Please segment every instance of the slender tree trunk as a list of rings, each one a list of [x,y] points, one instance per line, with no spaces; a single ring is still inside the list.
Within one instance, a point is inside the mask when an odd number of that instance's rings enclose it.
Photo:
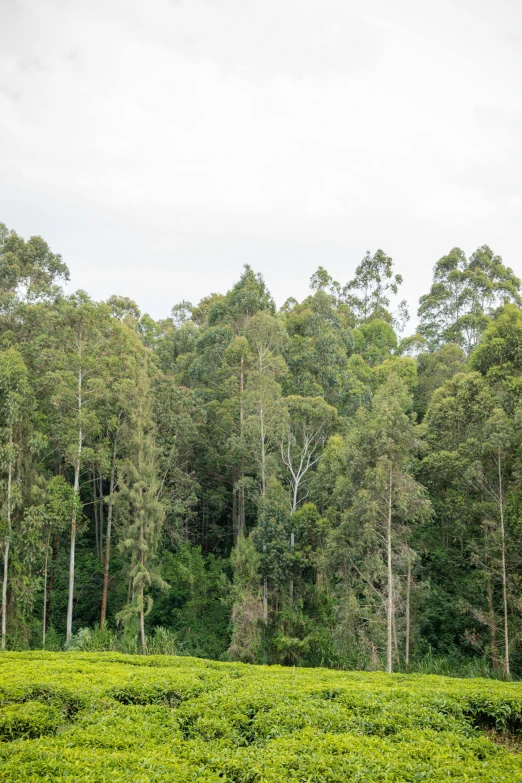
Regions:
[[[239,488],[238,509],[238,524],[240,533],[244,533],[246,528],[245,509],[245,497],[244,486],[241,484]]]
[[[392,560],[392,470],[390,467],[389,478],[388,507],[387,520],[387,561],[388,587],[387,591],[388,595],[387,608],[387,661],[386,672],[391,673],[393,669],[393,617],[394,613],[393,598],[393,583]]]
[[[408,556],[407,586],[406,597],[406,628],[405,651],[405,667],[407,671],[409,667],[410,649],[410,634],[411,630],[410,609],[411,583],[411,560]]]
[[[264,409],[262,395],[260,398],[260,430],[261,452],[261,468],[262,490],[262,496],[264,496],[266,491],[266,453],[265,440],[264,417]],[[263,583],[263,616],[265,627],[268,622],[268,587],[267,576],[265,573]],[[260,367],[261,371],[261,378],[263,369],[261,357]],[[263,547],[265,550],[266,546],[266,542]]]
[[[7,537],[4,546],[4,561],[3,565],[4,569],[2,587],[2,607],[1,630],[1,642],[0,646],[3,651],[6,647],[6,628],[7,606],[7,596],[8,574],[9,551],[10,545],[9,537]]]
[[[55,577],[55,566],[58,554],[59,540],[59,534],[56,533],[53,538],[53,543],[51,557],[51,570],[49,580],[46,615],[47,627],[49,626],[51,619],[51,612],[52,598],[54,589]]]
[[[145,540],[143,522],[142,520],[140,526],[139,551],[139,559],[141,567],[139,594],[139,618],[141,645],[143,655],[147,655],[144,615],[145,617],[144,600],[143,575],[145,558],[144,554],[145,546]],[[143,422],[140,414],[140,437],[138,459],[138,468],[140,479],[142,475],[142,461],[143,439]],[[140,516],[143,513],[143,490],[140,484],[139,495],[140,500],[139,507]],[[140,405],[140,412],[143,410]]]
[[[114,439],[111,470],[109,496],[107,522],[107,527],[105,543],[104,560],[104,570],[100,624],[100,630],[102,630],[106,620],[106,615],[108,595],[111,542],[112,523],[115,487],[116,465],[116,434]]]
[[[265,432],[265,423],[264,416],[265,414],[263,400],[263,389],[264,367],[262,347],[259,352],[260,390],[259,406],[260,428],[261,463],[261,473],[262,495],[264,496],[266,489],[266,455]]]
[[[12,426],[11,424],[9,442],[10,453],[8,467],[7,498],[7,507],[6,511],[7,519],[7,525],[6,538],[4,546],[4,556],[2,590],[1,630],[0,648],[5,651],[6,643],[7,605],[8,571],[11,530],[12,480],[13,468],[12,457],[13,441]]]
[[[244,487],[241,482],[238,490],[236,500],[237,530],[237,537],[245,531],[245,504]],[[244,424],[244,357],[241,355],[240,366],[240,382],[239,389],[240,395],[239,399],[240,405],[240,439],[243,440]],[[243,478],[243,466],[241,463],[238,473],[238,481]]]
[[[94,514],[95,536],[95,540],[96,554],[99,559],[100,555],[99,531],[98,512],[97,487],[96,475],[95,471],[93,466],[92,482],[93,488],[93,508]]]
[[[239,535],[238,531],[239,531],[238,515],[237,506],[237,491],[236,486],[238,471],[235,470],[233,473],[233,479],[232,502],[232,520],[233,546],[235,546]]]
[[[488,629],[490,644],[490,654],[491,664],[494,671],[498,671],[499,665],[499,655],[497,639],[497,627],[494,607],[493,594],[493,589],[491,575],[488,535],[488,527],[486,523],[484,526],[485,552],[486,582],[486,592],[488,611]]]
[[[296,512],[298,495],[299,481],[297,477],[294,477],[293,485],[292,508],[292,519],[295,512]],[[290,596],[290,603],[293,603],[294,587],[294,581],[291,577],[289,586]],[[293,556],[295,542],[294,537],[294,532],[292,529],[291,534],[291,546],[292,554]]]
[[[296,513],[295,512],[297,508],[298,492],[299,484],[298,479],[294,480],[293,494],[292,505],[292,513]]]
[[[144,560],[144,545],[145,547],[143,524],[140,525],[140,555],[141,575],[139,593],[140,606],[139,619],[142,654],[146,655],[147,653],[144,618],[145,614],[144,609],[144,595],[143,582]],[[140,501],[142,497],[142,490],[140,487]]]
[[[139,616],[141,645],[142,655],[147,655],[147,649],[145,631],[144,614],[144,596],[143,585],[140,588],[140,611]]]
[[[393,604],[392,622],[393,638],[393,647],[396,657],[398,654],[398,640],[396,626],[396,612],[395,601]]]
[[[263,580],[263,618],[265,626],[267,625],[268,621],[268,588],[267,575],[265,572]],[[263,544],[263,552],[267,551],[266,550],[266,540]]]
[[[293,603],[294,591],[294,581],[292,577],[290,580],[290,601],[291,605]],[[295,544],[295,539],[294,532],[292,529],[291,533],[290,542],[292,556],[294,554]]]
[[[203,551],[208,552],[208,535],[207,537],[208,528],[206,510],[206,501],[204,495],[202,499],[201,512],[201,537],[203,544]]]
[[[266,489],[266,450],[265,437],[264,414],[264,408],[262,400],[260,402],[260,434],[261,456],[261,472],[262,494],[264,496]]]
[[[99,512],[98,516],[99,522],[99,542],[100,552],[99,556],[101,561],[103,562],[104,556],[104,507],[103,484],[103,478],[100,471],[99,478]]]
[[[50,546],[51,532],[51,528],[49,528],[48,536],[47,538],[45,554],[44,575],[43,609],[42,626],[42,649],[45,649],[47,622],[47,590],[48,568],[48,559]]]
[[[507,581],[506,553],[505,532],[503,501],[503,489],[501,463],[501,454],[499,448],[497,456],[498,465],[499,497],[500,526],[501,534],[501,559],[502,579],[503,601],[504,639],[504,674],[506,678],[510,678],[509,643],[508,614]]]
[[[77,459],[75,464],[74,487],[74,506],[71,525],[70,561],[69,566],[69,584],[68,603],[66,625],[66,641],[69,641],[72,635],[72,624],[74,592],[75,562],[75,547],[77,527],[77,503],[79,495],[79,479],[83,441],[82,418],[82,372],[80,368],[78,376],[78,414],[79,418]]]
[[[244,358],[242,354],[240,362],[239,394],[240,412],[240,435],[242,436],[243,432],[244,418],[244,402],[243,398],[244,394]]]
[[[233,545],[235,546],[240,535],[244,528],[244,522],[242,519],[242,514],[244,517],[244,497],[242,485],[236,486],[243,476],[240,468],[235,468],[233,474],[232,514]]]

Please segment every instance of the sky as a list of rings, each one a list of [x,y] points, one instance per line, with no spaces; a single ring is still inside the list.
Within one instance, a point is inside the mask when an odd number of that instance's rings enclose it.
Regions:
[[[429,289],[433,264],[456,245],[469,254],[486,243],[521,276],[522,154],[522,4],[517,0],[439,0],[434,4],[406,0],[21,0],[0,0],[0,220],[25,237],[39,233],[70,266],[72,291],[81,287],[100,300],[116,294],[130,297],[155,318],[166,317],[175,303],[225,291],[237,280],[246,262],[262,273],[279,306],[290,296],[305,298],[311,274],[321,265],[340,283],[348,282],[366,250],[384,249],[405,279],[402,291],[415,313],[418,297]]]

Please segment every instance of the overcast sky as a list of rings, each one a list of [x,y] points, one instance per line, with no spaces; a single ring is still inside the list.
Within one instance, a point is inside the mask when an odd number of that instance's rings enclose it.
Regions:
[[[457,244],[468,253],[486,242],[521,275],[522,175],[522,3],[518,0],[364,0],[0,0],[0,220],[24,235],[41,234],[71,267],[72,288],[83,288],[98,299],[117,293],[131,297],[155,317],[164,317],[181,298],[195,301],[212,291],[224,291],[239,277],[244,262],[262,272],[279,305],[289,296],[305,297],[312,272],[321,264],[340,282],[346,282],[367,249],[384,248],[405,278],[404,292],[415,310],[417,297],[429,288],[433,263]]]

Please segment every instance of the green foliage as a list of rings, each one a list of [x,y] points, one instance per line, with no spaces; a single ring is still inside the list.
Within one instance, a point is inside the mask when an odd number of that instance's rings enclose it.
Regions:
[[[143,373],[137,391],[135,406],[130,415],[128,425],[128,435],[129,457],[123,470],[119,506],[120,550],[130,555],[129,579],[131,588],[131,597],[118,617],[128,623],[135,616],[139,616],[143,650],[146,651],[144,625],[144,617],[152,610],[153,600],[151,593],[152,585],[164,590],[168,587],[155,568],[165,514],[164,509],[158,497],[159,487],[155,462],[157,456],[152,434],[153,426],[150,410],[150,389],[147,376]]]
[[[233,581],[231,593],[232,612],[231,616],[232,636],[228,654],[231,660],[254,662],[261,656],[263,607],[260,595],[260,589],[261,577],[260,572],[261,558],[251,537],[247,538],[241,531],[231,557],[231,562],[233,570]]]
[[[355,277],[343,288],[343,294],[349,307],[353,310],[358,321],[362,323],[368,322],[374,319],[379,319],[400,324],[404,324],[409,318],[405,300],[399,304],[397,313],[393,314],[389,312],[390,296],[396,296],[403,281],[401,274],[394,274],[392,259],[379,249],[372,257],[369,250],[355,271]]]
[[[126,628],[121,631],[114,631],[106,627],[101,629],[82,628],[67,641],[64,648],[69,651],[84,652],[119,652],[129,654],[138,654],[141,648],[141,641],[138,634]],[[151,634],[146,636],[146,647],[151,655],[178,655],[183,654],[183,644],[176,633],[161,626],[156,626]]]
[[[26,701],[22,704],[12,704],[0,708],[0,740],[5,741],[11,741],[17,739],[32,739],[51,734],[55,734],[57,730],[64,722],[64,715],[55,707],[49,706],[38,701]]]
[[[367,253],[344,286],[319,267],[302,302],[290,297],[278,313],[262,276],[247,266],[228,291],[210,294],[194,305],[183,300],[161,321],[141,312],[136,302],[117,295],[99,304],[82,291],[66,296],[58,286],[68,275],[64,262],[40,238],[25,240],[0,225],[0,523],[3,641],[8,649],[68,649],[188,653],[209,658],[303,666],[380,669],[391,662],[400,670],[480,671],[496,677],[522,676],[522,320],[518,279],[486,245],[467,258],[457,248],[438,262],[432,289],[420,305],[420,333],[398,339],[406,313],[397,301],[402,279],[385,252]],[[233,736],[220,717],[206,717],[206,736]]]
[[[227,294],[224,300],[224,306],[227,320],[235,325],[236,330],[240,325],[246,325],[251,317],[260,312],[265,312],[271,315],[275,315],[275,304],[261,275],[255,273],[249,265],[245,265],[244,271],[239,280]],[[208,319],[212,322],[213,316]]]
[[[271,783],[283,780],[357,781],[438,781],[514,783],[522,779],[521,757],[493,743],[482,729],[519,734],[522,724],[522,697],[520,686],[475,679],[465,681],[436,676],[367,674],[212,663],[190,658],[125,656],[115,653],[9,654],[0,657],[0,758],[0,779],[22,783],[48,780],[88,782],[97,780],[213,783],[219,780]]]
[[[421,297],[418,312],[420,320],[419,331],[427,340],[432,349],[440,348],[444,343],[457,343],[468,353],[475,347],[488,324],[496,308],[509,302],[522,304],[520,293],[521,282],[509,267],[504,266],[502,259],[494,254],[487,245],[478,248],[468,261],[460,248],[453,248],[449,254],[439,259],[434,268],[434,281],[429,293]]]
[[[356,352],[362,355],[370,366],[375,366],[389,357],[392,351],[397,349],[398,345],[397,337],[393,328],[390,324],[383,320],[379,319],[373,319],[367,323],[362,323],[354,332],[354,343]]]
[[[9,231],[4,223],[0,223],[0,289],[2,293],[2,305],[6,304],[10,296],[12,302],[14,295],[20,295],[28,302],[33,302],[43,298],[56,296],[59,292],[58,281],[69,279],[69,270],[60,255],[52,253],[48,245],[41,237],[35,236],[26,241],[13,231]]]
[[[522,397],[522,311],[513,305],[505,305],[485,331],[481,341],[470,358],[471,367],[486,376],[490,384],[500,396],[503,406],[512,415],[519,405]]]
[[[149,619],[157,634],[158,628],[168,629],[172,636],[176,641],[176,650],[190,650],[191,654],[205,657],[218,658],[224,654],[229,642],[229,617],[228,608],[224,600],[228,560],[223,560],[212,555],[205,557],[201,551],[201,547],[183,543],[176,553],[168,552],[162,556],[161,575],[171,587],[167,592],[163,591],[157,596]]]
[[[0,427],[9,427],[18,421],[23,412],[24,406],[30,393],[27,368],[21,354],[12,347],[5,351],[0,353]]]
[[[458,373],[465,372],[467,368],[467,361],[463,350],[457,344],[449,343],[438,350],[430,353],[421,353],[417,360],[417,382],[414,395],[414,409],[422,419],[425,414],[434,392],[447,381]]]

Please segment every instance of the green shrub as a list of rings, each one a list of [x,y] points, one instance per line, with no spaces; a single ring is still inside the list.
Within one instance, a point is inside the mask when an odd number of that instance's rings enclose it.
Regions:
[[[3,742],[21,738],[34,738],[43,736],[47,734],[54,734],[58,728],[65,720],[60,710],[37,701],[28,701],[21,704],[12,704],[0,708],[0,738]]]
[[[522,684],[474,678],[466,680],[432,675],[340,672],[323,669],[298,669],[225,663],[185,657],[127,655],[112,651],[101,653],[4,653],[0,655],[0,761],[0,780],[12,783],[182,783],[338,783],[411,783],[452,781],[456,783],[522,783],[522,756],[492,742],[484,731],[522,735]]]
[[[138,654],[141,650],[141,643],[138,637],[138,633],[129,633],[127,629],[118,633],[107,627],[102,630],[98,629],[82,628],[65,644],[65,649],[70,652],[121,652],[127,654]],[[183,653],[183,647],[175,633],[162,627],[156,627],[151,634],[146,637],[147,649],[150,654],[169,655],[179,655]]]

